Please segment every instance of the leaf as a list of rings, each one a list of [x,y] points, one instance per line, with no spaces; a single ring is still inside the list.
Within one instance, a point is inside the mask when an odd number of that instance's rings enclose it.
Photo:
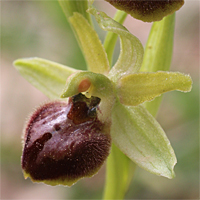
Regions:
[[[173,150],[168,139],[165,134],[163,130],[158,123],[148,111],[142,106],[131,107],[122,105],[118,102],[116,102],[113,108],[112,115],[111,136],[113,141],[118,148],[133,161],[142,168],[154,174],[162,176],[169,178],[174,178],[174,173],[173,168],[177,161]]]
[[[121,50],[120,55],[116,63],[110,71],[109,74],[109,78],[111,78],[115,83],[121,76],[133,73],[139,71],[139,70],[141,66],[143,55],[143,47],[140,41],[134,36],[123,26],[109,17],[104,13],[96,10],[95,8],[90,6],[88,10],[88,12],[94,15],[96,19],[96,20],[101,28],[106,31],[110,31],[119,35],[120,36],[121,46]]]
[[[107,74],[110,68],[106,53],[96,32],[93,28],[88,22],[82,15],[78,13],[74,13],[73,17],[70,17],[69,20],[75,31],[80,45],[86,60],[88,66],[88,70],[96,73]]]
[[[177,90],[185,92],[189,92],[191,89],[192,85],[192,81],[190,76],[177,72],[166,72],[158,71],[160,72],[150,73],[145,73],[143,72],[124,76],[119,80],[117,88],[118,95],[122,104],[134,106],[138,105],[146,101],[150,101],[154,99],[155,97],[159,96],[163,93],[170,91]]]
[[[14,62],[14,65],[21,75],[34,86],[42,92],[47,96],[52,99],[58,99],[65,85],[67,78],[73,73],[78,70],[70,68],[60,64],[43,59],[39,58],[29,58],[25,59],[19,59]]]

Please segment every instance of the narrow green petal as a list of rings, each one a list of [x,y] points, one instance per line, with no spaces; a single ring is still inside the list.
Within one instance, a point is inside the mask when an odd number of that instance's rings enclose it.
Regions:
[[[154,99],[155,97],[159,96],[163,93],[170,91],[177,90],[184,92],[189,92],[191,89],[192,85],[192,81],[190,76],[177,72],[166,72],[158,71],[160,72],[150,73],[138,73],[125,76],[124,76],[119,80],[118,87],[118,95],[120,99],[120,102],[126,105],[136,106],[146,101],[150,101]]]
[[[113,56],[113,54],[114,50],[118,36],[116,33],[112,32],[107,32],[107,34],[104,41],[104,47],[107,54],[108,59],[111,67],[112,64]],[[118,9],[113,19],[117,22],[121,24],[123,24],[123,23],[125,20],[127,16],[127,13],[119,10]]]
[[[67,19],[72,16],[74,12],[77,12],[83,15],[91,25],[91,22],[92,24],[90,14],[85,11],[88,9],[88,0],[74,1],[76,0],[58,0],[59,3]]]
[[[174,173],[173,168],[177,161],[173,150],[168,139],[165,134],[162,128],[151,114],[142,106],[137,106],[133,107],[125,106],[119,103],[115,103],[112,114],[112,119],[111,134],[113,141],[118,148],[133,161],[137,164],[142,168],[154,174],[162,176],[169,178],[174,178]]]
[[[73,17],[70,17],[69,20],[71,23],[75,31],[78,38],[78,40],[84,55],[88,66],[88,70],[96,73],[107,74],[108,74],[109,68],[110,70],[108,59],[102,44],[96,32],[93,28],[88,22],[82,15],[78,13],[74,13]]]
[[[60,64],[43,59],[39,58],[28,58],[26,59],[19,59],[14,62],[14,65],[21,75],[34,86],[41,91],[47,96],[52,99],[58,99],[65,85],[67,78],[73,73],[78,70],[70,68]]]
[[[121,76],[139,71],[140,68],[142,63],[143,53],[143,47],[140,41],[134,36],[123,26],[109,17],[104,13],[96,10],[95,8],[91,7],[90,7],[88,11],[90,13],[94,15],[99,25],[102,29],[106,31],[110,31],[119,35],[120,36],[121,46],[121,50],[119,58],[114,66],[109,73],[109,77],[114,81],[116,82]]]

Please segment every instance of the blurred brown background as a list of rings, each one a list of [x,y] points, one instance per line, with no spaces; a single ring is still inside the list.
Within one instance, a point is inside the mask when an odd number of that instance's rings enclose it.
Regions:
[[[29,84],[26,80],[22,78],[14,68],[12,64],[17,58],[28,57],[39,57],[55,61],[73,67],[85,70],[86,64],[64,15],[56,1],[1,1],[1,81],[1,199],[94,199],[100,199],[103,191],[105,168],[104,166],[97,175],[92,178],[87,178],[80,181],[71,188],[60,186],[53,187],[42,184],[32,183],[29,179],[25,180],[22,173],[20,163],[21,152],[22,148],[21,143],[21,138],[24,122],[29,114],[36,107],[48,99],[44,95]],[[177,156],[178,162],[175,168],[176,178],[172,180],[167,179],[153,175],[139,168],[137,170],[133,181],[126,195],[126,199],[199,199],[199,84],[199,16],[199,1],[187,0],[185,4],[181,10],[177,12],[173,60],[171,70],[189,73],[193,79],[193,90],[189,93],[172,92],[165,94],[158,116],[158,120],[166,132],[171,142]],[[151,27],[151,23],[146,23],[136,20],[129,16],[125,21],[125,25],[129,31],[141,40],[144,47]],[[97,1],[95,5],[101,10],[105,12],[112,17],[116,10],[106,2],[102,1]],[[96,26],[99,36],[103,40],[105,33]],[[115,54],[115,61],[119,52],[119,42]]]

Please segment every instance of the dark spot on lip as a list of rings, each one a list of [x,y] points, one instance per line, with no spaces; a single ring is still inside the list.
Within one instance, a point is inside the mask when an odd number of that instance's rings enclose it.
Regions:
[[[59,131],[61,128],[59,124],[55,124],[54,127],[56,131]]]
[[[46,142],[50,139],[51,139],[52,135],[52,134],[48,132],[43,134],[41,138],[37,139],[31,146],[31,147],[28,148],[27,145],[28,147],[28,141],[25,145],[24,151],[23,153],[22,168],[26,168],[28,164],[29,163],[34,162],[36,159],[40,151],[42,151],[43,148]]]

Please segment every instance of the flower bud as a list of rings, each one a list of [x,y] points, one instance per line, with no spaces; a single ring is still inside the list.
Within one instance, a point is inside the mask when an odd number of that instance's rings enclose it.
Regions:
[[[115,7],[120,10],[122,10],[129,14],[133,17],[137,19],[141,20],[145,22],[159,21],[160,20],[164,17],[168,15],[172,14],[176,11],[180,9],[184,3],[184,0],[105,0]]]
[[[86,98],[82,93],[69,98],[68,102],[62,101],[56,101],[47,103],[39,107],[31,116],[25,128],[24,139],[24,146],[22,158],[22,169],[23,167],[25,177],[29,177],[34,181],[40,181],[52,185],[62,184],[70,186],[79,179],[85,177],[89,177],[95,174],[103,164],[109,153],[111,144],[111,140],[109,132],[109,128],[99,121],[97,114],[98,104],[100,103],[100,99],[96,97]]]

